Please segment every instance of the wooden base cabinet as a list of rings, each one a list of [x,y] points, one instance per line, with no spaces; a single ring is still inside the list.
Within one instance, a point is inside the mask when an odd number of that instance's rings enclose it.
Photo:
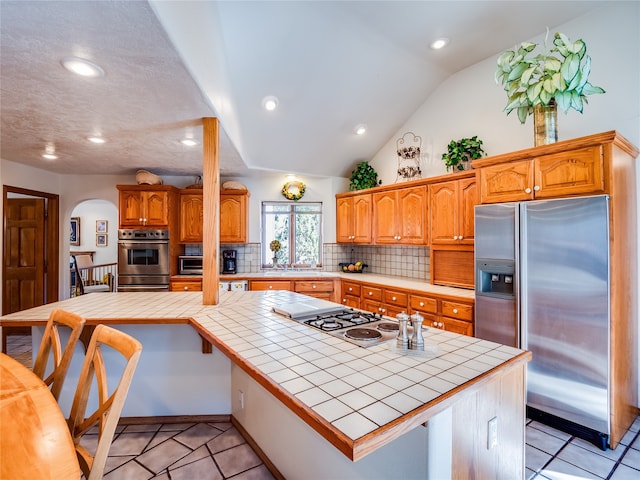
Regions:
[[[348,280],[341,280],[341,303],[348,307],[355,308],[359,309],[361,305],[361,284],[356,282],[346,281]]]
[[[294,284],[294,292],[301,293],[310,296],[330,301],[335,301],[334,294],[334,280],[322,280],[318,281],[306,280],[298,280],[293,282]]]
[[[183,291],[202,291],[202,278],[184,278],[176,279],[172,278],[170,281],[170,291],[176,292]]]

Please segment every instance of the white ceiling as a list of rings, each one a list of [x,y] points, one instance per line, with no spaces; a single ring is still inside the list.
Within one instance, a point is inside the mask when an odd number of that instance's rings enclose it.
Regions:
[[[201,141],[201,117],[216,116],[221,122],[221,172],[223,176],[255,175],[267,170],[323,176],[348,176],[357,161],[370,159],[448,76],[523,41],[609,2],[590,1],[282,1],[119,1],[0,1],[0,74],[1,158],[63,174],[130,174],[141,167],[161,175],[198,175],[201,171],[202,146],[186,148],[178,141],[189,134]],[[107,72],[103,78],[91,79],[74,76],[61,67],[61,58],[76,55],[98,63]],[[269,94],[279,98],[279,108],[273,112],[262,110],[261,100]],[[428,44],[440,35],[451,39],[450,46],[440,51],[429,50]],[[59,159],[51,162],[40,157],[47,143],[54,143]],[[100,132],[108,141],[102,145],[91,145],[85,137]],[[361,122],[368,125],[367,135],[355,136],[354,127]]]

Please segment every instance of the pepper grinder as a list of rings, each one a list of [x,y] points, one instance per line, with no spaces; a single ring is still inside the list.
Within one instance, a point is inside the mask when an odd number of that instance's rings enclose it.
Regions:
[[[409,339],[407,331],[407,325],[409,320],[409,316],[404,312],[396,315],[396,317],[399,323],[399,330],[397,338],[397,347],[405,349],[409,348]]]
[[[419,312],[417,312],[410,316],[412,322],[413,328],[413,334],[411,340],[411,348],[417,350],[424,350],[424,340],[422,332],[422,323],[424,319]]]

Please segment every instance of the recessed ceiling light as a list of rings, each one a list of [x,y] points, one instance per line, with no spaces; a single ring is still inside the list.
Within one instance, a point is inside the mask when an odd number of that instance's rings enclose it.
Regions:
[[[360,124],[356,126],[354,130],[357,136],[358,135],[363,135],[366,133],[367,129],[367,125],[365,124]]]
[[[198,141],[192,138],[186,138],[181,140],[180,139],[180,143],[186,146],[190,147],[198,145],[199,143]]]
[[[58,159],[58,157],[55,153],[55,145],[52,143],[48,143],[45,147],[45,152],[46,153],[42,154],[42,157],[49,160],[54,160]]]
[[[95,144],[103,144],[107,141],[102,137],[100,136],[90,136],[86,138],[88,139],[87,140]]]
[[[90,61],[76,57],[67,57],[61,60],[61,64],[68,70],[74,73],[82,76],[95,78],[104,76],[104,71],[101,67]]]
[[[430,44],[430,48],[436,50],[440,49],[444,47],[449,44],[449,39],[447,38],[438,38]]]
[[[269,111],[272,111],[276,109],[278,105],[278,99],[274,96],[268,96],[263,99],[262,104],[265,109]]]

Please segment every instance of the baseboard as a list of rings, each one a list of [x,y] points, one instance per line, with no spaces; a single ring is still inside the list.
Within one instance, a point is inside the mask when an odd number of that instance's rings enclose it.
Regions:
[[[188,423],[231,423],[231,415],[227,414],[222,414],[218,415],[187,415],[165,416],[126,417],[121,417],[118,425],[143,424],[155,424],[160,423],[165,424]]]
[[[256,453],[262,461],[265,466],[270,472],[276,480],[286,480],[284,476],[280,473],[276,467],[270,460],[251,436],[233,416],[231,416],[231,423],[239,432]]]

